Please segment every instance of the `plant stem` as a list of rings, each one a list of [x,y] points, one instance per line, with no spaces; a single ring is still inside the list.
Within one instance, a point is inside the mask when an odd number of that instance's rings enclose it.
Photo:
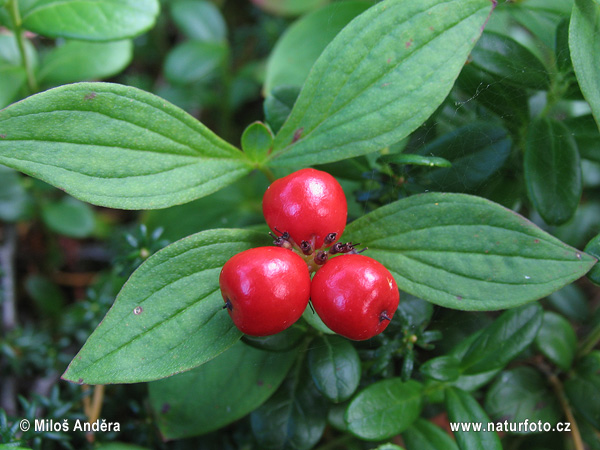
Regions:
[[[591,331],[581,343],[577,354],[578,357],[582,357],[586,355],[592,351],[600,341],[600,322],[595,325],[595,326]]]
[[[269,182],[270,183],[272,183],[277,179],[273,172],[268,168],[263,166],[261,166],[257,168],[265,175]]]
[[[28,89],[30,94],[36,93],[38,91],[38,87],[32,65],[27,53],[25,45],[24,32],[22,28],[22,20],[19,11],[18,4],[18,0],[10,0],[7,6],[8,10],[9,10],[14,27],[13,29],[22,60],[22,65],[26,72]]]

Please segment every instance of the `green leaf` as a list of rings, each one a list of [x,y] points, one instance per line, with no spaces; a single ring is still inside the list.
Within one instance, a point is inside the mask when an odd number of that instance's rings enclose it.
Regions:
[[[296,366],[274,395],[250,415],[251,424],[253,433],[261,448],[272,450],[279,449],[310,450],[320,439],[326,426],[327,406],[325,399],[320,395],[310,377],[300,367]]]
[[[372,450],[404,450],[403,447],[401,447],[397,445],[389,443],[385,443]]]
[[[591,255],[597,258],[600,258],[600,235],[597,235],[586,245],[585,250],[587,252]],[[600,268],[597,263],[588,273],[587,276],[594,284],[600,285]]]
[[[430,378],[440,381],[449,381],[449,382],[457,380],[460,374],[460,362],[456,357],[449,355],[434,358],[423,364],[420,369],[421,373]]]
[[[40,68],[38,76],[39,81],[48,84],[64,84],[73,82],[105,78],[115,75],[123,70],[130,62],[133,55],[133,46],[130,40],[103,43],[79,41],[69,41],[62,45],[51,50],[44,59]]]
[[[329,5],[304,16],[289,27],[277,42],[270,55],[267,63],[264,86],[264,92],[269,96],[274,89],[283,86],[293,86],[299,89],[304,83],[312,66],[325,48],[333,39],[352,19],[372,6],[372,2],[364,1],[345,1]]]
[[[226,58],[228,52],[228,48],[226,44],[219,42],[188,41],[175,47],[168,55],[165,62],[165,73],[168,79],[174,83],[187,84],[206,81],[215,77]]]
[[[519,305],[545,296],[584,275],[596,263],[594,258],[568,246],[540,229],[532,223],[512,211],[482,198],[460,194],[427,193],[406,198],[377,209],[350,223],[343,234],[346,241],[360,242],[368,248],[367,254],[385,265],[392,273],[400,289],[418,297],[442,306],[466,310],[496,310]]]
[[[279,86],[274,89],[266,98],[263,106],[266,120],[274,132],[277,132],[281,127],[289,115],[298,96],[300,88],[293,86]]]
[[[173,19],[179,29],[191,39],[208,42],[221,42],[226,39],[227,31],[226,24],[222,15],[216,5],[209,1],[203,0],[184,0],[171,3],[171,11]]]
[[[600,402],[590,400],[600,398],[600,352],[595,351],[586,356],[577,366],[575,376],[564,383],[565,390],[570,402],[579,413],[597,429],[600,429]]]
[[[36,274],[32,274],[26,278],[25,286],[27,293],[34,301],[37,307],[44,317],[57,318],[64,314],[65,306],[66,302],[64,293],[57,285],[42,275]]]
[[[404,431],[416,420],[422,410],[422,385],[414,380],[403,382],[399,377],[380,381],[372,384],[358,394],[349,405],[345,415],[349,431],[362,439],[371,440],[382,440]]]
[[[246,335],[242,336],[242,341],[252,347],[271,352],[285,352],[291,350],[299,344],[305,336],[305,330],[297,324],[295,324],[283,331],[273,335],[259,337]]]
[[[89,205],[71,197],[67,196],[57,201],[42,205],[41,216],[46,226],[56,233],[75,238],[82,238],[90,236],[95,227],[95,219],[93,210]]]
[[[478,423],[486,427],[490,420],[485,412],[474,398],[468,393],[460,389],[451,387],[446,390],[446,407],[449,419],[451,423],[460,423],[468,425],[472,423]],[[503,448],[497,433],[494,431],[467,431],[458,426],[458,429],[453,431],[458,447],[462,450],[501,450]]]
[[[15,38],[14,34],[0,34],[0,66],[4,63],[14,66],[22,66],[22,58],[18,43]],[[37,68],[37,53],[35,48],[29,39],[25,39],[24,42],[25,50],[28,59],[34,68]]]
[[[556,310],[563,315],[572,320],[582,322],[586,321],[591,315],[587,297],[580,287],[575,284],[570,284],[560,290],[553,293],[548,296],[548,303]],[[589,254],[598,258],[600,255],[595,254],[586,247],[585,251]],[[596,269],[596,264],[587,275],[588,278]]]
[[[487,326],[478,338],[470,347],[461,360],[461,368],[464,373],[471,374],[486,372],[504,367],[509,362],[517,356],[534,341],[543,320],[543,309],[536,303],[527,305],[506,311],[494,321],[491,325]]]
[[[531,422],[547,422],[554,425],[562,418],[562,414],[559,402],[551,390],[545,377],[541,375],[539,371],[529,367],[519,367],[512,370],[501,373],[487,391],[485,399],[485,408],[493,421],[503,422],[507,420],[514,428],[509,428],[510,432],[524,433],[530,430],[523,427],[519,430],[516,424],[523,423],[527,420]],[[537,429],[537,432],[543,432],[543,429]]]
[[[474,122],[445,135],[433,141],[419,150],[419,154],[444,158],[451,162],[451,167],[425,171],[419,182],[428,189],[463,192],[478,188],[501,168],[509,157],[512,143],[507,131],[502,127],[488,123]]]
[[[600,135],[598,127],[594,118],[591,114],[580,116],[567,119],[563,122],[567,127],[575,139],[580,156],[591,161],[600,162]]]
[[[596,0],[574,0],[569,32],[569,43],[572,62],[579,85],[584,96],[590,105],[597,124],[600,129],[600,75],[597,69],[600,65],[600,41],[596,38],[600,32],[600,8]]]
[[[159,4],[157,0],[38,0],[22,11],[23,28],[39,34],[50,37],[60,37],[85,40],[100,41],[118,40],[135,37],[151,28],[154,24],[159,12]]]
[[[581,167],[576,143],[566,127],[562,123],[546,119],[537,119],[530,124],[528,132],[524,161],[524,171],[527,188],[528,196],[542,217],[548,224],[555,225],[563,224],[575,214],[582,192],[582,186]]]
[[[401,300],[397,309],[397,313],[406,323],[410,328],[415,329],[422,326],[423,330],[432,318],[434,308],[431,303],[406,293],[401,293]]]
[[[28,200],[27,193],[21,183],[21,177],[11,169],[0,165],[0,220],[6,222],[14,222],[22,218],[26,211]]]
[[[259,162],[264,160],[272,148],[273,140],[273,135],[267,126],[261,122],[254,122],[247,127],[243,133],[241,139],[241,146],[243,151],[249,156],[250,160]]]
[[[510,82],[518,86],[539,90],[543,90],[549,88],[549,79],[547,71],[542,62],[524,46],[508,36],[485,31],[470,55],[470,64],[490,74],[495,78]]]
[[[98,450],[147,450],[147,447],[143,447],[131,444],[124,443],[118,442],[109,442],[100,444],[95,448]]]
[[[446,159],[440,157],[430,156],[424,156],[413,154],[408,154],[401,153],[395,154],[385,155],[378,160],[385,163],[391,163],[407,165],[412,165],[432,167],[440,167],[447,168],[453,165]]]
[[[149,396],[163,439],[177,439],[204,434],[222,427],[246,415],[258,407],[271,396],[279,386],[295,360],[297,352],[273,353],[258,350],[238,342],[228,350],[205,364],[185,373],[154,382],[149,384]]]
[[[451,383],[452,386],[470,392],[474,391],[478,389],[489,382],[500,372],[501,368],[496,368],[484,372],[471,375],[462,373],[458,379]],[[448,355],[461,360],[473,344],[478,340],[484,329],[479,330],[465,338],[452,348]],[[473,320],[482,319],[479,317],[475,317]],[[447,337],[447,333],[444,333],[444,337]],[[460,325],[462,328],[463,324]]]
[[[348,24],[327,47],[314,65],[295,105],[287,121],[276,136],[271,166],[301,166],[335,161],[376,151],[399,141],[423,123],[443,101],[452,87],[493,7],[490,0],[454,0],[447,2],[436,0],[413,2],[402,0],[385,0],[375,5]]]
[[[324,336],[312,341],[308,354],[310,372],[317,389],[327,398],[335,403],[344,402],[355,392],[359,384],[361,376],[361,363],[357,351],[349,341],[338,336]]]
[[[419,417],[405,432],[402,433],[402,437],[405,443],[407,450],[458,450],[458,447],[451,437],[443,430],[429,421]]]
[[[81,200],[107,207],[129,209],[156,209],[186,202],[210,194],[247,174],[251,169],[243,159],[243,154],[219,138],[188,114],[156,96],[131,87],[105,83],[80,83],[60,87],[35,95],[0,111],[0,162],[62,189]]]
[[[546,311],[544,314],[542,324],[535,339],[535,343],[540,352],[560,368],[565,371],[569,369],[574,359],[577,348],[577,337],[573,328],[569,322],[561,316],[555,313]]]
[[[263,235],[255,232],[225,229],[202,232],[176,242],[151,256],[132,275],[119,294],[113,306],[69,366],[62,378],[85,384],[128,383],[155,380],[188,370],[207,362],[237,342],[241,335],[223,308],[223,300],[219,290],[218,277],[223,264],[233,255],[247,249],[265,244]]]
[[[321,333],[330,334],[337,334],[329,329],[318,315],[311,306],[309,303],[302,316],[302,318],[312,327]]]
[[[253,3],[260,8],[270,13],[283,16],[295,16],[303,14],[324,5],[331,0],[252,0]]]
[[[26,71],[21,67],[14,66],[3,64],[0,67],[0,108],[3,108],[8,105],[17,98],[19,91],[26,81]]]

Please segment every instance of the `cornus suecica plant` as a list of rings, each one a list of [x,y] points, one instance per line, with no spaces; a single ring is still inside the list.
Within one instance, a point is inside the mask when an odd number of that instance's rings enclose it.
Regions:
[[[123,286],[111,309],[67,367],[60,381],[91,385],[147,382],[154,420],[164,440],[198,436],[223,448],[290,449],[330,448],[431,449],[598,449],[600,428],[600,310],[597,303],[600,164],[600,5],[597,0],[497,2],[493,0],[254,1],[255,28],[226,29],[235,14],[218,2],[182,0],[163,3],[181,41],[164,55],[161,96],[129,85],[135,77],[118,78],[122,83],[87,82],[118,74],[132,59],[132,38],[155,26],[160,7],[156,0],[38,1],[0,0],[0,104],[0,157],[7,193],[25,190],[16,171],[59,188],[71,196],[49,201],[36,194],[43,222],[54,232],[85,235],[55,219],[65,210],[84,223],[91,205],[122,210],[148,210],[143,219],[174,242],[158,251],[133,237],[131,260],[142,263]],[[228,42],[248,43],[253,29],[266,48],[273,26],[286,27],[268,56],[264,74],[258,57],[250,64],[244,51]],[[241,106],[260,90],[264,115],[253,110],[238,134],[234,123],[249,112]],[[22,217],[0,207],[0,218],[11,222]],[[10,442],[29,446],[27,439],[10,430]],[[203,123],[165,98],[196,114],[207,108]],[[457,423],[482,424],[483,433]],[[146,51],[154,39],[140,39]]]

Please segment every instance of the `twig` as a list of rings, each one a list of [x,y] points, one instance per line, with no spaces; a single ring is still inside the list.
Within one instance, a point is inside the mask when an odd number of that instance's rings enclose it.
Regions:
[[[0,266],[1,284],[2,308],[2,330],[5,335],[17,327],[17,316],[15,302],[15,284],[14,261],[17,235],[15,226],[12,224],[6,224],[3,229],[4,235],[2,246],[0,246]]]

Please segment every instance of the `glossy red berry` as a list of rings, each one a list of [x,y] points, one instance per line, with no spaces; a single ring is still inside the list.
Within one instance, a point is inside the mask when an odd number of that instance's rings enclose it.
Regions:
[[[380,333],[386,328],[398,307],[400,295],[394,278],[384,266],[370,257],[356,254],[339,256],[331,259],[317,272],[312,281],[311,292],[311,301],[316,312],[326,325],[334,332],[353,340],[363,340],[368,339]]]
[[[220,274],[219,281],[222,295],[233,322],[243,333],[254,336],[263,336],[275,334],[287,328],[299,319],[307,306],[310,293],[310,277],[306,263],[291,250],[277,247],[260,247],[247,250],[235,255],[225,263]]]
[[[299,247],[303,241],[310,244],[310,250],[316,250],[334,243],[340,238],[345,227],[347,218],[347,202],[342,188],[334,177],[325,172],[314,169],[306,168],[295,172],[272,183],[266,191],[263,198],[263,213],[267,223],[273,231],[279,233],[288,232],[290,236]],[[329,235],[328,241],[324,242]]]

